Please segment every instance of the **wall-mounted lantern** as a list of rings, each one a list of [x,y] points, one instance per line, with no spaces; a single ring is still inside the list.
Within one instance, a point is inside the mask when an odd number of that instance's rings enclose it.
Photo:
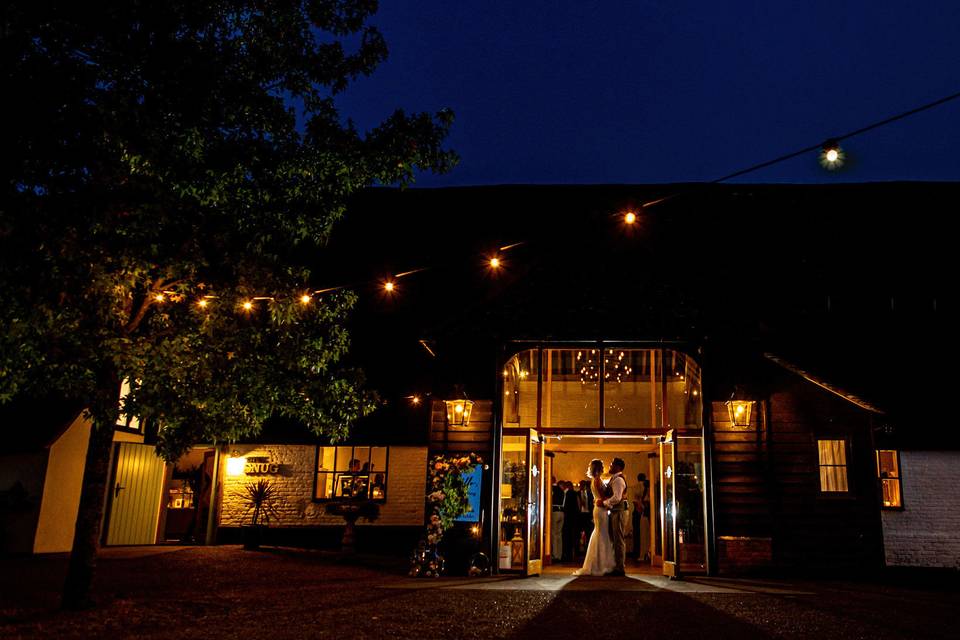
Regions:
[[[452,400],[445,400],[447,415],[447,425],[453,427],[465,427],[469,425],[469,421],[474,402],[467,398]]]
[[[751,423],[751,415],[755,401],[747,399],[741,392],[737,387],[726,404],[731,424],[736,427],[749,427]]]
[[[227,457],[226,466],[226,472],[228,476],[239,476],[245,474],[246,458],[241,456],[238,451],[234,451],[228,459]]]

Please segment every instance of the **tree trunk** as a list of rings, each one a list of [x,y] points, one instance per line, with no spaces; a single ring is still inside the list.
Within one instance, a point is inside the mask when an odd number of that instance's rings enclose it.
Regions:
[[[110,467],[114,426],[95,417],[91,430],[83,476],[81,493],[70,560],[62,595],[62,608],[67,609],[81,609],[92,605],[90,594],[100,540],[101,526]]]

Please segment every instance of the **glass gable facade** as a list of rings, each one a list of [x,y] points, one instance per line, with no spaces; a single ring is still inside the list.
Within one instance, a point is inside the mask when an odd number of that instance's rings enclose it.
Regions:
[[[596,343],[591,346],[572,348],[546,347],[522,351],[509,358],[503,368],[502,421],[505,428],[538,427],[548,429],[614,430],[619,429],[699,429],[702,425],[702,391],[699,365],[689,356],[679,351],[662,348],[622,348]]]

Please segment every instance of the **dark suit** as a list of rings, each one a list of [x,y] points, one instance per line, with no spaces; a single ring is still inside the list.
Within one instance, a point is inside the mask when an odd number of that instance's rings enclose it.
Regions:
[[[569,489],[564,492],[563,509],[564,514],[563,535],[563,548],[562,561],[571,563],[574,559],[579,531],[579,513],[580,515],[578,496],[578,492]]]
[[[579,515],[579,531],[584,533],[584,538],[589,545],[589,540],[593,530],[593,517],[594,497],[591,490],[587,487],[586,492],[586,503],[587,511],[581,511]],[[577,537],[579,538],[579,533]]]

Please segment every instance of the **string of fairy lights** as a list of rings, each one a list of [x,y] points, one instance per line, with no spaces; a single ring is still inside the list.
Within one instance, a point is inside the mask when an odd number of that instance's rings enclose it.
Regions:
[[[807,146],[777,157],[738,170],[710,181],[706,184],[719,184],[806,154],[816,153],[820,164],[825,170],[834,171],[841,169],[846,159],[846,152],[841,146],[841,142],[945,104],[960,98],[960,91],[839,135],[833,136],[818,144]],[[653,207],[683,196],[688,191],[679,191],[646,202],[617,214],[626,227],[634,227],[640,220],[641,214],[647,213]],[[387,296],[397,295],[400,291],[398,280],[436,267],[422,267],[390,275],[378,281],[377,286]],[[494,273],[503,269],[506,263],[504,253],[528,243],[522,241],[500,247],[482,258],[486,268]],[[309,306],[318,296],[349,288],[354,285],[343,284],[319,289],[308,288],[287,298],[298,300],[299,304]],[[244,313],[253,312],[259,302],[275,302],[283,296],[258,295],[241,298],[237,301],[237,309]],[[182,301],[188,297],[182,293],[168,289],[152,292],[152,302],[159,304]],[[208,310],[222,297],[205,293],[196,298],[194,303],[199,310]],[[418,396],[410,396],[411,402],[417,405],[420,401]]]

